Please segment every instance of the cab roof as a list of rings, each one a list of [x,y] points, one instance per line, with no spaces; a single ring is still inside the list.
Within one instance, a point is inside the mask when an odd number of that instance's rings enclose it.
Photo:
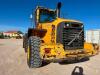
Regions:
[[[41,6],[37,6],[36,9],[44,9],[50,11],[56,11],[52,9],[51,9]]]

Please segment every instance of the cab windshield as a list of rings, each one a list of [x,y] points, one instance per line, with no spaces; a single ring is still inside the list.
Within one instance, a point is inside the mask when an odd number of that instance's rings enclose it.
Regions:
[[[56,18],[56,13],[53,11],[45,10],[41,10],[40,13],[40,23],[45,23],[54,21]]]

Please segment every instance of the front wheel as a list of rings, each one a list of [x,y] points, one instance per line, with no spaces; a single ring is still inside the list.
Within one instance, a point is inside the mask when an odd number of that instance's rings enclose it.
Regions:
[[[42,60],[40,56],[40,45],[41,41],[39,37],[35,36],[31,36],[33,37],[30,37],[28,41],[29,41],[28,44],[27,57],[27,62],[29,67],[32,68],[37,68],[41,66],[42,64]]]

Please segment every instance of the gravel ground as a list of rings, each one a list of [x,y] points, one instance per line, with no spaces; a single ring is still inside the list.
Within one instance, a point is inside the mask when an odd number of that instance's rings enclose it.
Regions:
[[[91,57],[89,61],[85,61],[85,62],[69,64],[67,63],[63,64],[55,63],[51,63],[39,68],[34,69],[33,67],[33,69],[29,69],[28,65],[27,67],[26,55],[23,48],[22,47],[22,40],[8,39],[4,40],[6,39],[1,40],[3,39],[0,39],[0,60],[1,58],[0,63],[0,75],[100,75],[100,54],[95,56]],[[74,73],[73,69],[74,70],[77,65],[78,67]],[[76,74],[77,73],[79,74]]]

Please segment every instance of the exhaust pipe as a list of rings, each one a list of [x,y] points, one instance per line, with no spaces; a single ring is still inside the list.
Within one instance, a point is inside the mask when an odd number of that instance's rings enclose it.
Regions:
[[[60,18],[60,12],[61,6],[61,2],[58,2],[56,10],[57,17]]]

